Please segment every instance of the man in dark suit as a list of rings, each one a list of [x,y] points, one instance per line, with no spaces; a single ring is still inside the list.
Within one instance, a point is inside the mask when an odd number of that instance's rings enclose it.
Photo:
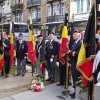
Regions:
[[[70,60],[71,68],[72,76],[73,80],[73,84],[74,92],[71,94],[69,95],[73,98],[75,98],[76,86],[76,81],[78,81],[78,76],[79,78],[80,74],[77,70],[76,67],[78,55],[81,45],[81,32],[79,30],[75,30],[73,33],[73,36],[74,42],[70,50],[69,51],[68,56]]]
[[[4,61],[5,71],[5,75],[7,78],[9,73],[10,67],[10,57],[9,53],[10,47],[10,40],[9,40],[6,32],[4,30],[3,35],[3,40],[4,54]]]
[[[28,49],[26,41],[23,40],[23,36],[20,32],[19,37],[19,38],[16,43],[16,50],[17,64],[17,72],[16,76],[22,75],[23,77],[25,75],[26,65],[26,58]]]
[[[55,65],[57,55],[58,53],[58,42],[54,40],[54,33],[50,33],[49,36],[49,40],[46,44],[46,49],[45,50],[46,54],[46,58],[45,56],[47,63],[47,69],[49,78],[46,80],[49,81],[54,82],[55,78],[55,69],[56,63]]]

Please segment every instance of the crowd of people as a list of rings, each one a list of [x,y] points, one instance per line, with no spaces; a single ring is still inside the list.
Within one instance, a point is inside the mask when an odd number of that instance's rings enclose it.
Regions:
[[[59,84],[57,84],[57,86],[64,85],[66,85],[66,64],[67,63],[63,64],[59,61],[59,54],[61,37],[58,37],[58,41],[55,40],[55,36],[53,32],[50,32],[48,36],[48,40],[45,45],[45,49],[44,50],[43,39],[43,35],[39,35],[37,36],[35,48],[36,52],[37,61],[35,67],[35,73],[39,75],[43,75],[43,73],[40,68],[40,65],[43,64],[48,73],[48,79],[45,81],[55,82],[55,74],[56,66],[59,66]],[[71,72],[73,82],[71,84],[70,77],[69,75],[68,85],[72,85],[74,89],[73,93],[68,94],[73,98],[75,98],[76,88],[76,81],[78,81],[78,77],[80,77],[80,73],[78,71],[76,67],[78,56],[79,51],[81,46],[82,40],[82,32],[79,30],[74,30],[73,33],[73,38],[74,42],[73,43],[69,49],[68,54],[69,72]],[[28,49],[27,43],[24,39],[23,41],[23,34],[20,33],[17,40],[16,41],[16,47],[15,45],[16,50],[17,66],[16,76],[23,76],[25,75],[26,65],[26,61]],[[0,48],[0,54],[2,54],[3,52],[4,51],[4,65],[5,70],[2,74],[3,75],[5,71],[5,75],[7,77],[8,77],[10,69],[10,58],[9,54],[10,46],[10,40],[9,40],[6,32],[3,32],[2,36],[3,40],[1,44],[0,45],[4,44],[3,45],[3,51]],[[98,74],[100,70],[100,59],[97,66],[96,64],[98,70],[96,70],[96,75],[94,70],[93,74],[94,78],[96,79]],[[97,52],[99,52],[100,54],[100,38],[96,40],[98,45],[97,46]],[[45,74],[45,69],[44,72]]]

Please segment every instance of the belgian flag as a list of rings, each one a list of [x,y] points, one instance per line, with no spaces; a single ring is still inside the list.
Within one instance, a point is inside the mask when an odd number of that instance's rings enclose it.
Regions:
[[[68,31],[67,22],[68,22],[67,18],[67,14],[65,14],[65,20],[62,32],[62,35],[61,40],[62,38],[61,42],[59,54],[59,59],[62,64],[65,64],[65,55],[68,51],[69,50],[68,45]]]
[[[0,70],[2,70],[4,66],[4,55],[2,42],[2,33],[0,36]]]
[[[12,67],[14,65],[15,61],[14,59],[16,55],[15,52],[16,52],[15,49],[15,41],[14,28],[14,23],[11,23],[10,27],[11,27],[10,42],[10,48],[9,52],[10,58],[10,66]]]
[[[29,35],[28,48],[28,58],[31,62],[34,66],[36,63],[36,56],[35,45],[35,41],[34,36],[32,30],[32,17],[30,15],[30,26]]]
[[[77,69],[81,72],[82,76],[82,80],[83,86],[89,85],[88,84],[90,79],[92,75],[93,64],[95,53],[96,53],[95,48],[95,11],[94,6],[93,6],[91,11],[89,17],[87,24],[87,26],[85,32],[84,39],[84,43],[81,44],[81,46],[78,57],[77,65]]]

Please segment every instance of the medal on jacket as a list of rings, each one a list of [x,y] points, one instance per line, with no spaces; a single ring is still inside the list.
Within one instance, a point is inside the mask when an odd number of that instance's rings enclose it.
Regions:
[[[51,43],[50,45],[50,49],[53,49],[53,45]]]
[[[22,49],[24,49],[24,45],[22,45]]]

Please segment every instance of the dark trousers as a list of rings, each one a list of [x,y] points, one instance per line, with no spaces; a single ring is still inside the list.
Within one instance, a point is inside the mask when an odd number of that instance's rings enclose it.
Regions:
[[[17,74],[25,75],[23,74],[25,74],[26,66],[26,58],[23,59],[17,58]]]
[[[60,84],[65,84],[66,80],[66,64],[59,63],[60,65],[59,64],[59,69],[60,81],[59,79]]]
[[[52,61],[54,62],[50,62],[50,60],[47,60],[47,68],[49,79],[54,80],[55,80],[55,64],[54,63],[56,62]]]
[[[10,56],[8,55],[9,56],[4,56],[4,64],[5,70],[5,74],[9,74],[10,68]]]
[[[76,66],[71,66],[72,77],[73,81],[73,88],[76,88],[76,81],[78,81],[78,77],[80,77],[80,73],[77,71]]]

